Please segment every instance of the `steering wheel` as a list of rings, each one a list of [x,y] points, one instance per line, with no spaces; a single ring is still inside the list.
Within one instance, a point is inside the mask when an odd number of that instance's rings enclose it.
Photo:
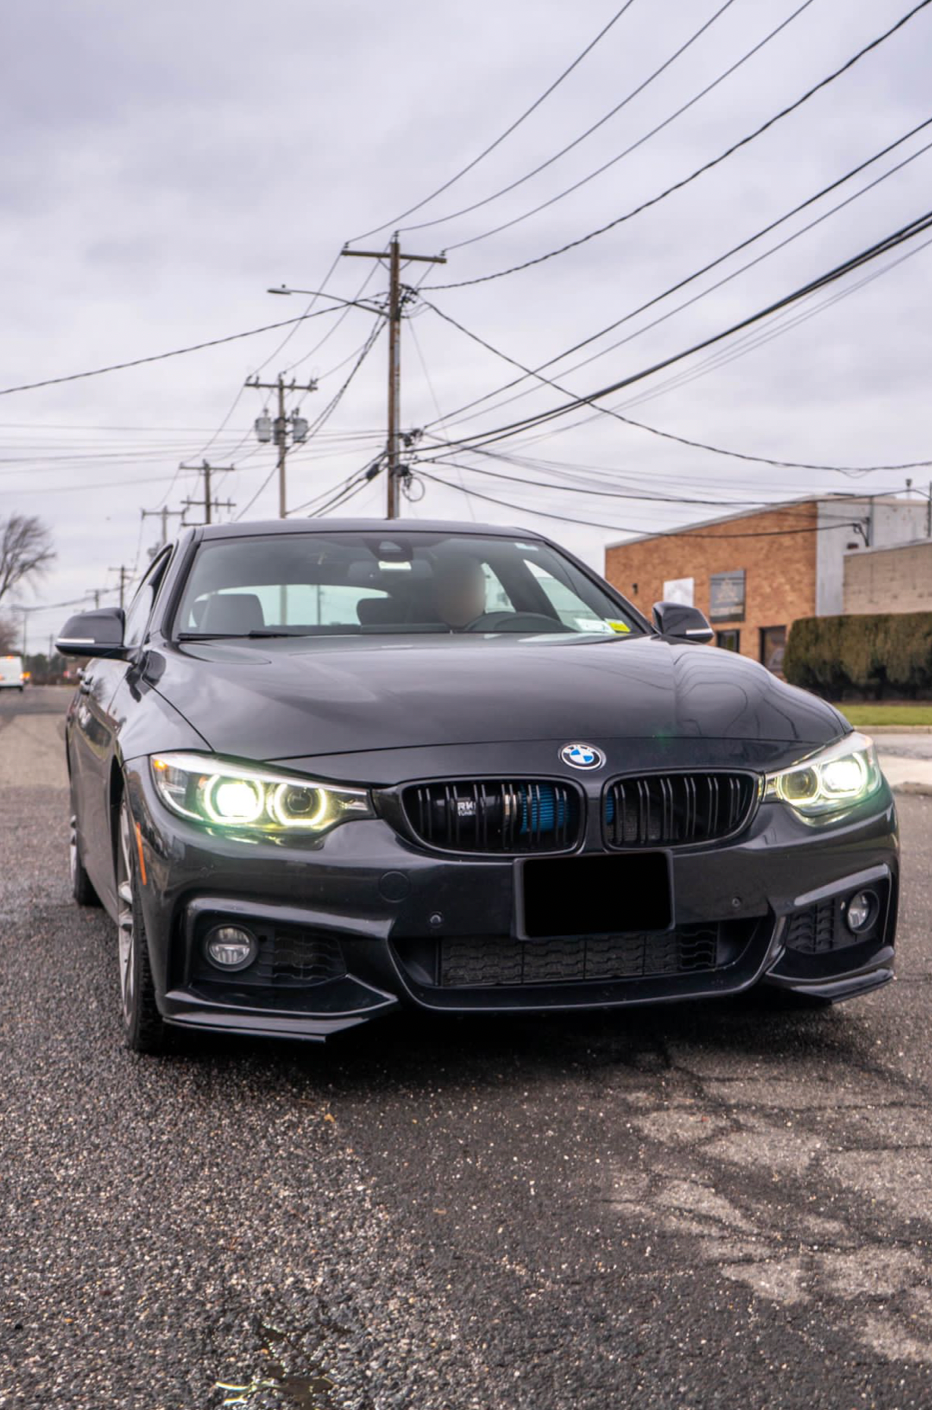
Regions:
[[[543,628],[548,632],[565,632],[571,630],[560,621],[541,613],[500,611],[483,613],[465,626],[462,630],[472,632],[491,632],[506,630],[518,632],[539,630]]]

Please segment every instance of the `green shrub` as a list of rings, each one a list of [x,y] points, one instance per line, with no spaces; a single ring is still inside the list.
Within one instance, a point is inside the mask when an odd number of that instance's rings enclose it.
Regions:
[[[835,616],[798,619],[791,628],[785,654],[784,673],[790,682],[829,698],[842,699],[849,693],[877,697],[932,695],[932,612]]]

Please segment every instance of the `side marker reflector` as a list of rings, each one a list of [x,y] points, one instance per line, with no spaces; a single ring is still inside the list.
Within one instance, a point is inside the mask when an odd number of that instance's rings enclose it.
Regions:
[[[140,826],[137,821],[135,828],[141,879],[143,886],[147,885],[147,878],[142,839]]]

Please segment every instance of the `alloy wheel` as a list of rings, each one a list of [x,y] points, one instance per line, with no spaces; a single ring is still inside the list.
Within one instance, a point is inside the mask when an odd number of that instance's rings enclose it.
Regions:
[[[136,929],[134,912],[132,849],[132,825],[128,805],[124,797],[120,811],[119,842],[117,862],[118,933],[120,980],[123,1015],[125,1024],[130,1022],[134,997]]]

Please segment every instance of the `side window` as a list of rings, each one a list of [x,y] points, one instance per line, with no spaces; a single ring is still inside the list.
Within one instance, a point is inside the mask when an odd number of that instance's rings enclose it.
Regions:
[[[528,562],[527,566],[548,600],[555,614],[566,627],[574,631],[607,634],[622,629],[623,624],[614,627],[587,605],[574,589],[556,577],[536,562]]]
[[[124,644],[128,646],[139,645],[142,641],[158,588],[171,555],[165,552],[152,565],[143,579],[126,613],[124,636]]]
[[[497,574],[487,562],[482,562],[482,567],[486,585],[485,611],[489,613],[506,611],[511,612],[515,611],[513,603]]]

